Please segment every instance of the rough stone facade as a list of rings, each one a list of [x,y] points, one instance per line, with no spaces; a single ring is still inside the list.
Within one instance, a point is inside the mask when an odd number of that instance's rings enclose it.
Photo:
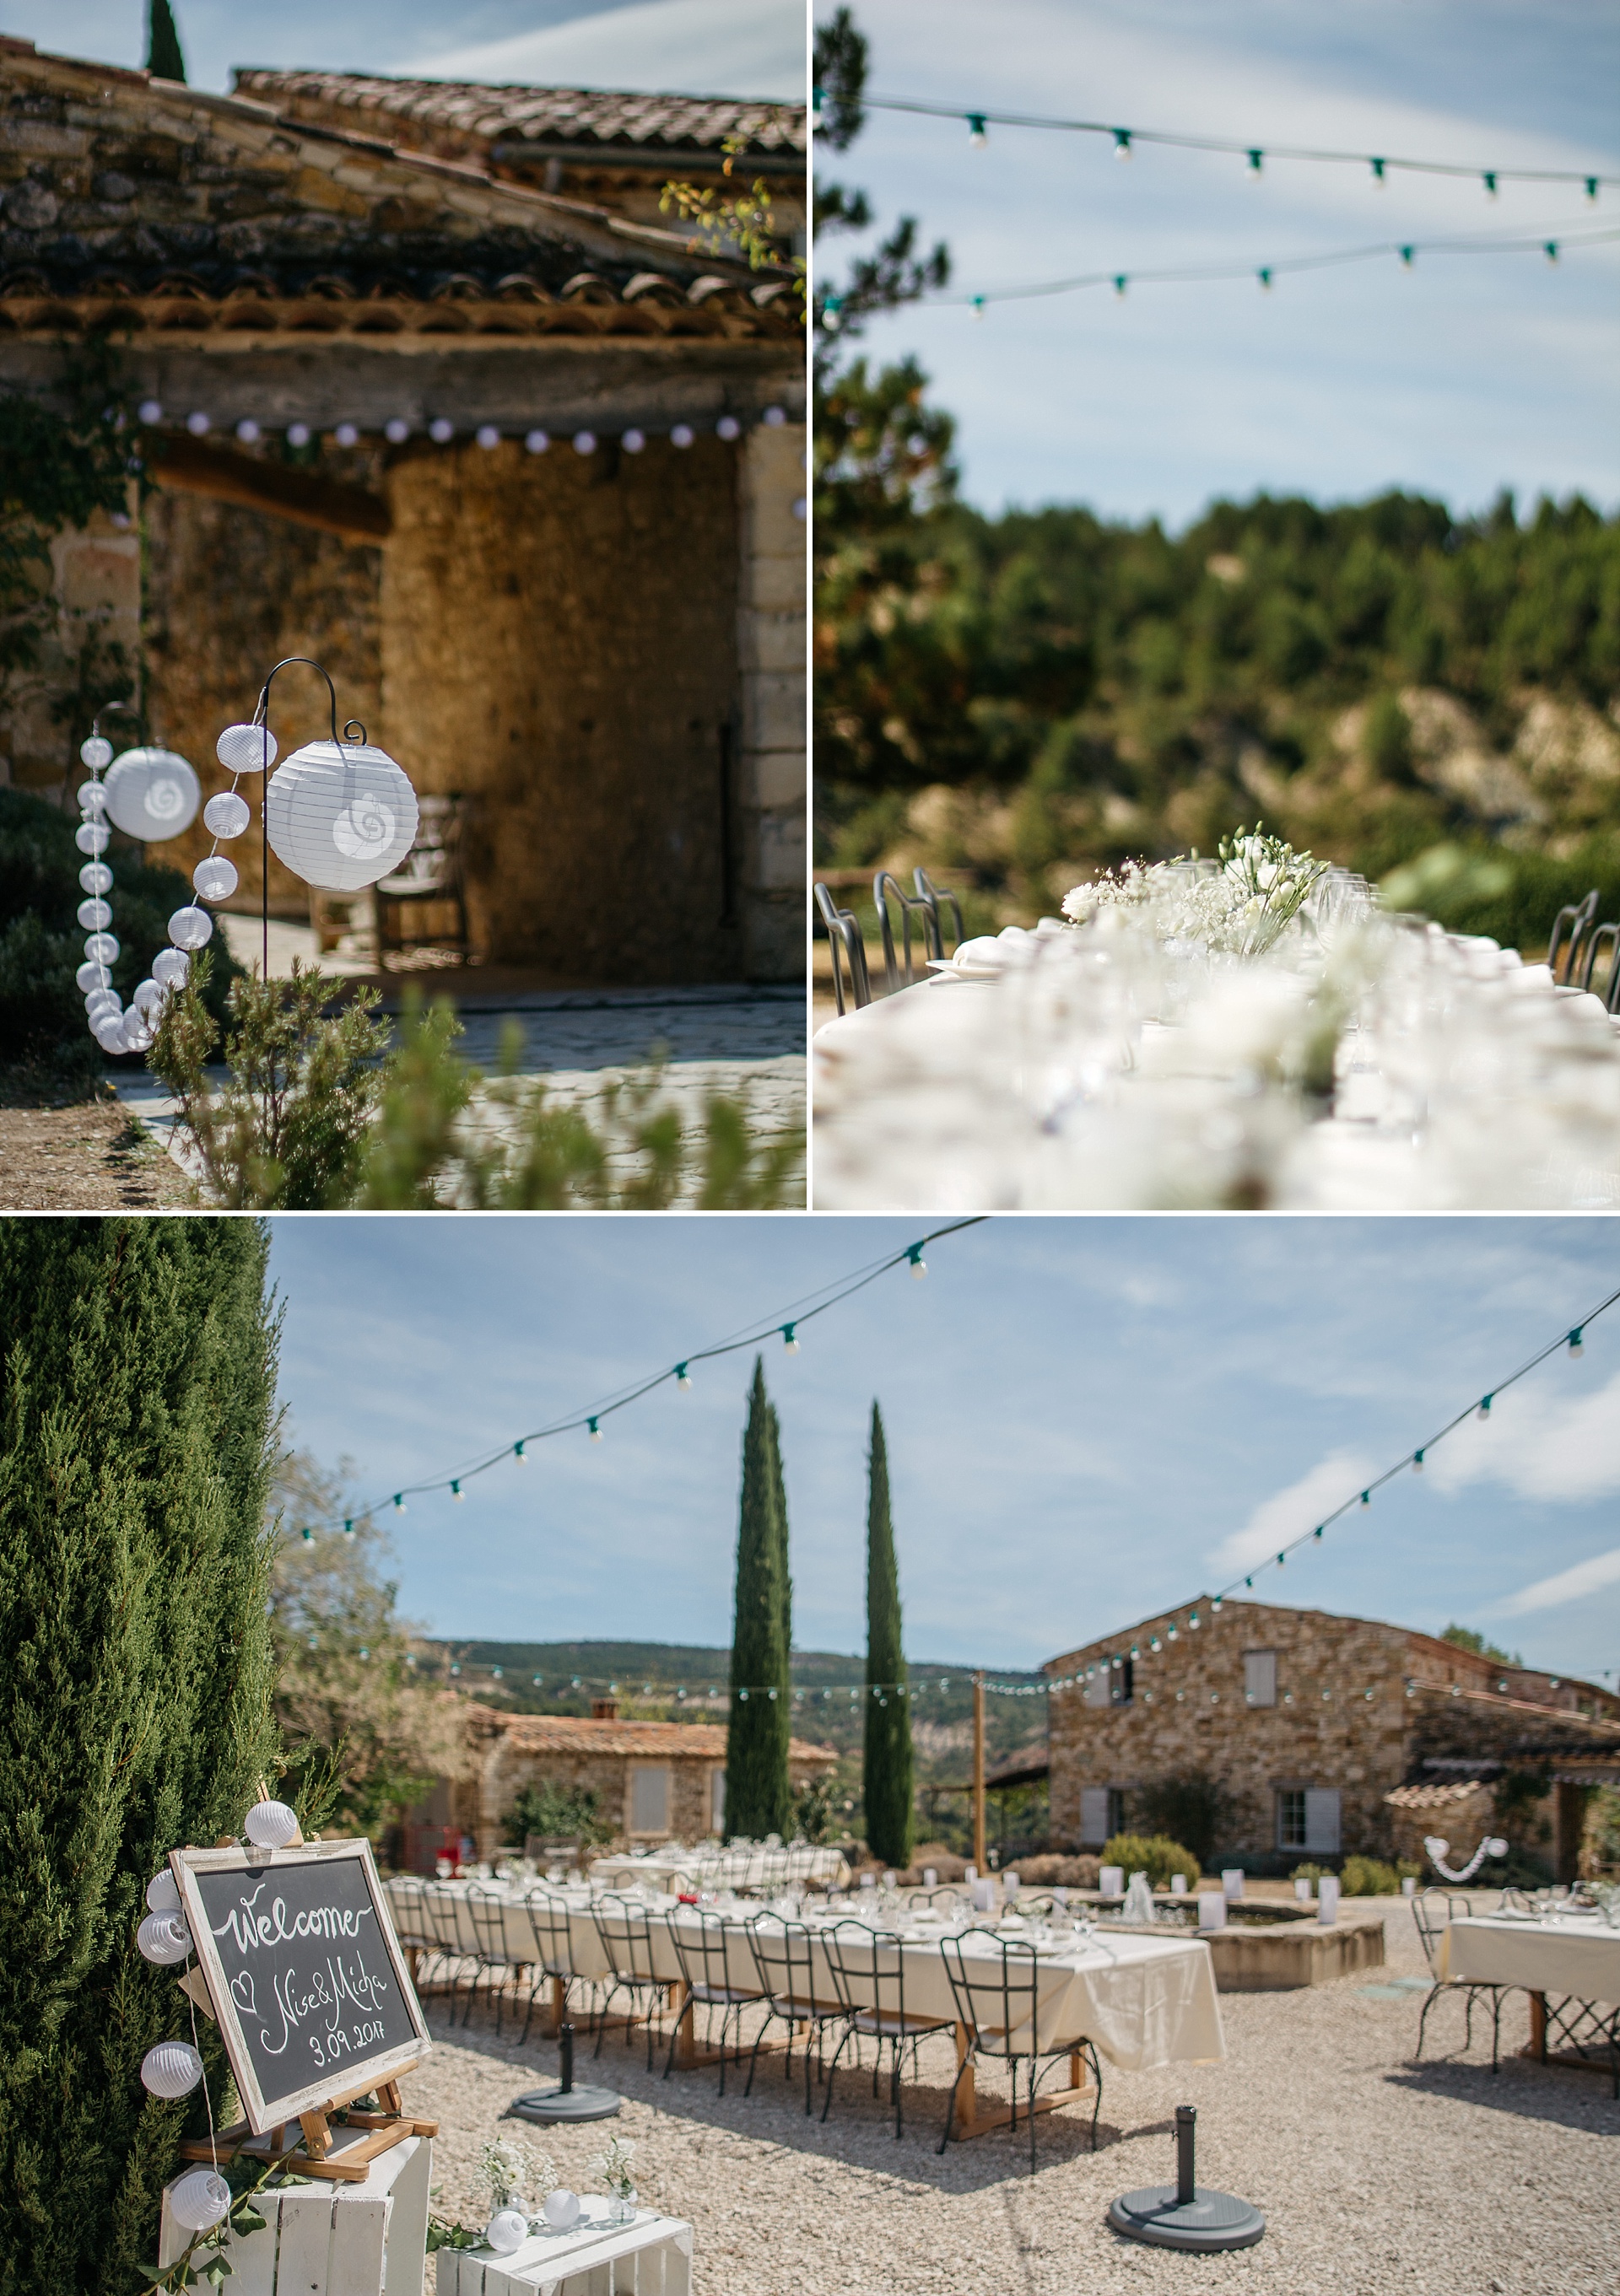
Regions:
[[[507,1814],[525,1785],[548,1784],[596,1792],[603,1816],[617,1825],[616,1839],[624,1845],[649,1845],[667,1840],[694,1842],[722,1831],[727,1731],[722,1725],[652,1723],[619,1719],[510,1715],[471,1703],[466,1711],[473,1766],[465,1780],[444,1782],[424,1808],[434,1823],[464,1826],[475,1836],[481,1857],[490,1857],[503,1844]],[[835,1767],[835,1753],[795,1739],[789,1742],[789,1777],[794,1790]]]
[[[1389,1856],[1394,1839],[1387,1792],[1427,1775],[1427,1762],[1503,1764],[1567,1740],[1620,1746],[1620,1699],[1595,1686],[1498,1665],[1436,1638],[1382,1623],[1228,1600],[1215,1611],[1206,1598],[1049,1662],[1051,1833],[1055,1846],[1094,1849],[1117,1819],[1132,1824],[1132,1801],[1147,1785],[1196,1775],[1216,1782],[1224,1800],[1221,1849],[1250,1859],[1358,1852]],[[1315,1839],[1294,1838],[1311,1824]]]

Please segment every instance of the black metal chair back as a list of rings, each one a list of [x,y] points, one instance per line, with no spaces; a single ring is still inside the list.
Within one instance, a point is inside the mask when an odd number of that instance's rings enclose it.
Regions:
[[[913,1890],[907,1892],[906,1902],[909,1908],[951,1912],[969,1900],[970,1891],[967,1885],[947,1885]]]
[[[568,1981],[579,1975],[574,1964],[569,1902],[561,1893],[545,1885],[535,1885],[525,1893],[524,1903],[534,1939],[539,1964],[547,1976]]]
[[[467,2023],[479,1983],[481,1980],[496,2003],[498,2037],[501,2028],[506,1976],[516,1969],[521,1956],[514,1956],[508,1945],[506,1924],[510,1902],[502,1890],[475,1884],[467,1891],[466,1909],[476,1947],[477,1968],[463,2022]]]
[[[974,1950],[965,1950],[962,1937],[947,1935],[941,1944],[959,2022],[966,2030],[968,2044],[952,2090],[939,2151],[945,2151],[963,2068],[976,2055],[1005,2062],[1009,2077],[1012,2128],[1016,2128],[1018,2112],[1018,2068],[1021,2061],[1029,2060],[1027,2102],[1032,2174],[1036,2165],[1036,2108],[1040,2078],[1038,2065],[1048,2066],[1062,2057],[1086,2058],[1095,2087],[1090,2141],[1094,2151],[1101,2095],[1101,2071],[1094,2044],[1083,2036],[1043,2042],[1039,2028],[1039,1961],[1034,1946],[1025,1940],[979,1936]]]
[[[744,1923],[762,1995],[776,2015],[797,2021],[826,2010],[826,1997],[818,1998],[815,1987],[812,1931],[805,1923],[770,1914],[751,1915]]]
[[[1465,1916],[1469,1910],[1468,1900],[1430,1884],[1414,1896],[1411,1903],[1420,1941],[1432,1978],[1439,1979],[1438,1956],[1440,1941],[1451,1921]]]
[[[1599,897],[1597,889],[1592,887],[1580,903],[1561,907],[1555,917],[1549,941],[1547,962],[1555,980],[1568,985],[1583,940],[1595,918]],[[1563,950],[1563,972],[1559,972],[1559,950]]]
[[[874,2076],[875,2093],[884,2046],[892,2050],[891,2102],[894,2109],[896,2138],[903,2132],[901,2057],[908,2046],[916,2053],[923,2036],[950,2023],[950,2020],[907,2012],[905,1995],[905,1956],[898,1939],[850,1918],[822,1932],[822,1945],[835,1991],[848,2021],[827,2073],[824,2122],[828,2115],[839,2059],[851,2037],[867,2036],[876,2040],[877,2062]]]
[[[915,977],[912,953],[912,918],[914,912],[918,918],[922,949],[925,957],[942,955],[937,914],[933,902],[916,894],[908,895],[890,872],[879,870],[873,879],[873,898],[879,922],[884,959],[887,992],[892,995],[900,985],[910,986]],[[903,981],[896,963],[895,944],[889,906],[890,894],[899,906],[903,958]]]
[[[1608,966],[1603,977],[1603,996],[1606,1005],[1612,1009],[1612,1000],[1620,969],[1616,960],[1620,952],[1620,923],[1607,922],[1594,926],[1586,938],[1578,965],[1572,965],[1572,982],[1588,993],[1592,991],[1599,957],[1606,943],[1608,947]]]
[[[654,1915],[640,1899],[609,1892],[593,1901],[590,1913],[611,1976],[599,2016],[596,2054],[599,2055],[609,2008],[617,1993],[628,1992],[633,2004],[629,2024],[645,2016],[648,2030],[648,2070],[652,2068],[653,2050],[652,2021],[659,1989],[665,1981],[655,1972],[654,1932],[663,1928],[662,1915]]]
[[[950,905],[955,922],[953,947],[958,946],[966,937],[959,899],[955,891],[949,888],[936,888],[920,866],[914,869],[914,882],[917,895],[926,906],[933,924],[933,946],[931,953],[937,956],[944,955],[940,906],[942,902]]]
[[[473,1960],[470,1934],[464,1934],[456,1892],[440,1884],[424,1887],[424,1906],[435,1936],[441,1974],[448,1980],[449,2018],[453,2023],[455,2002],[463,1964]]]
[[[713,2011],[720,2011],[720,2093],[724,2095],[728,2029],[734,2016],[737,2023],[734,2060],[740,2062],[742,2051],[741,2019],[743,2011],[761,1997],[752,1988],[739,1983],[734,1972],[735,1923],[711,1910],[686,1907],[665,1917],[670,1941],[686,1986],[695,2036],[696,2010],[703,2008],[711,2040]],[[680,2021],[671,2035],[664,2077],[668,2078],[672,2068]]]
[[[815,903],[827,934],[831,950],[834,992],[836,1012],[842,1017],[852,1004],[856,1010],[871,1004],[872,998],[864,941],[858,921],[851,911],[837,908],[828,887],[818,882],[814,886]],[[843,970],[847,966],[850,980],[848,1002],[843,983]]]

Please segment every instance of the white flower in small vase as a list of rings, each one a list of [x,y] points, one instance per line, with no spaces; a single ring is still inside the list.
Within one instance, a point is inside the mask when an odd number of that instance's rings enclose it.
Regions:
[[[610,2196],[609,2221],[615,2223],[633,2222],[637,2211],[637,2195],[631,2168],[635,2147],[634,2143],[617,2136],[611,2139],[603,2155],[593,2165],[603,2178]]]

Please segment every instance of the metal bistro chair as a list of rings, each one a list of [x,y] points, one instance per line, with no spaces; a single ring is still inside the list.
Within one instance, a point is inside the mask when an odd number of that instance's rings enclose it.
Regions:
[[[453,2026],[456,1995],[464,1965],[472,1961],[476,1978],[475,1950],[470,1938],[470,1922],[465,1934],[462,1906],[458,1891],[438,1885],[425,1887],[426,1909],[437,1939],[436,1949],[440,1965],[439,1975],[448,1980],[448,2019]]]
[[[1421,2059],[1427,2014],[1442,1994],[1462,1996],[1465,2005],[1465,2049],[1471,2046],[1471,2020],[1476,1999],[1482,1995],[1490,2000],[1493,2034],[1492,2072],[1499,2070],[1500,2022],[1503,1993],[1522,1988],[1440,1976],[1439,1972],[1439,1945],[1451,1921],[1467,1916],[1471,1909],[1468,1898],[1451,1894],[1430,1885],[1411,1899],[1414,1917],[1432,1981],[1421,2010],[1416,2056]]]
[[[1571,982],[1590,994],[1593,989],[1593,981],[1600,949],[1608,944],[1608,967],[1604,979],[1603,1000],[1608,1012],[1616,1011],[1616,993],[1620,988],[1620,923],[1607,922],[1594,926],[1586,938],[1580,964],[1571,964]]]
[[[440,1954],[439,1939],[428,1907],[426,1884],[420,1876],[397,1875],[388,1883],[388,1898],[396,1936],[405,1953],[414,1987],[420,1991],[428,1982],[424,1972]]]
[[[687,1991],[687,2002],[671,2034],[663,2078],[670,2077],[682,2022],[689,2013],[695,2038],[696,2010],[705,2011],[705,2044],[712,2050],[714,2011],[720,2010],[720,2095],[725,2095],[728,2028],[734,2015],[737,2023],[733,2062],[742,2062],[742,2015],[744,2008],[759,2003],[761,1993],[735,1984],[728,1957],[728,1932],[734,1930],[722,1915],[712,1911],[687,1908],[679,1920],[673,1915],[666,1916],[669,1934]]]
[[[467,1893],[465,1904],[475,1943],[475,1967],[462,2024],[467,2025],[481,1982],[495,2002],[498,2038],[501,2030],[504,1999],[508,1980],[515,1985],[520,1981],[523,1963],[510,1949],[506,1933],[506,1918],[514,1903],[502,1890],[490,1887],[473,1885]]]
[[[1599,896],[1597,888],[1592,888],[1579,904],[1567,906],[1558,912],[1551,927],[1546,960],[1555,980],[1568,986],[1583,941],[1595,919]],[[1563,954],[1563,972],[1559,971],[1560,949]]]
[[[909,1909],[943,1910],[950,1914],[968,1900],[971,1893],[967,1885],[943,1884],[933,1888],[912,1889],[906,1893],[906,1904]]]
[[[955,920],[953,949],[966,938],[959,897],[950,888],[936,888],[921,866],[914,868],[914,883],[917,895],[925,906],[933,921],[932,954],[937,957],[944,956],[940,910],[941,902],[949,903]]]
[[[654,1950],[654,1916],[641,1900],[610,1892],[592,1902],[591,1915],[610,1973],[600,2007],[593,2007],[592,2019],[596,2028],[596,2056],[599,2057],[613,2002],[621,1992],[629,1997],[630,2012],[624,2019],[627,2038],[636,2024],[646,2021],[647,2032],[647,2070],[653,2069],[654,2022],[667,1980],[656,1974]]]
[[[808,2118],[812,2109],[811,2062],[812,2038],[818,2073],[823,2064],[823,2037],[827,2024],[843,2021],[849,2013],[842,2000],[828,2001],[815,1993],[814,1934],[806,1923],[764,1913],[748,1918],[745,1925],[767,2013],[752,2046],[744,2095],[750,2095],[761,2043],[771,2023],[781,2021],[788,2026],[785,2075],[791,2078],[794,2034],[801,2024],[808,2028],[804,2042],[805,2112]]]
[[[1084,2036],[1042,2047],[1039,2030],[1038,1958],[1033,1946],[1023,1940],[986,1938],[981,1932],[974,1951],[965,1952],[961,1937],[942,1938],[942,1948],[959,2021],[968,2038],[951,2091],[938,2152],[943,2153],[949,2143],[963,2070],[982,2057],[1007,2065],[1009,2078],[1011,2129],[1017,2130],[1019,2064],[1028,2061],[1027,2100],[1032,2174],[1036,2165],[1036,2098],[1045,2073],[1064,2058],[1086,2058],[1095,2088],[1090,2141],[1095,2152],[1102,2084],[1100,2066],[1093,2043]]]
[[[828,2116],[838,2061],[848,2041],[870,2037],[877,2044],[873,2077],[875,2095],[885,2046],[891,2050],[891,2095],[897,2141],[902,2134],[902,2059],[907,2047],[911,2050],[915,2076],[921,2038],[950,2027],[951,2018],[924,2014],[906,2008],[904,1952],[898,1940],[851,1918],[823,1932],[822,1941],[835,1988],[846,2013],[845,2027],[826,2071],[823,2122]]]
[[[549,1981],[554,1988],[554,2021],[559,2028],[568,2013],[570,1987],[576,1982],[588,1983],[574,1967],[571,1926],[571,1909],[564,1896],[541,1883],[528,1890],[523,1901],[537,1948],[522,2040],[527,2041],[537,1993],[542,1982]]]
[[[385,967],[387,956],[416,946],[447,947],[459,951],[465,964],[470,952],[461,855],[466,800],[456,795],[424,795],[418,800],[419,821],[415,839],[400,868],[377,882],[374,893],[378,962]],[[455,910],[456,931],[418,940],[407,938],[402,921],[409,910],[427,903],[445,904]]]
[[[920,920],[918,931],[923,958],[940,956],[942,950],[935,898],[907,893],[890,872],[879,870],[873,879],[873,897],[881,931],[887,991],[892,995],[901,986],[909,987],[917,976],[912,955],[912,918],[914,912]],[[894,937],[889,906],[891,892],[900,909],[903,968],[897,966]]]
[[[849,1008],[841,969],[841,956],[850,974],[849,999],[858,1010],[871,1004],[872,996],[864,944],[859,922],[852,911],[838,909],[826,885],[818,882],[814,887],[815,902],[825,926],[831,948],[834,994],[837,1013],[842,1017]]]

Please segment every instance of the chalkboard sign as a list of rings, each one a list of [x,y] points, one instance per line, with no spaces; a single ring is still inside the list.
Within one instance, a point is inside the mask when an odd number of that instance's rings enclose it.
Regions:
[[[358,2095],[427,2053],[427,2029],[398,1944],[369,1845],[363,1839],[273,1851],[238,1848],[177,1850],[170,1861],[248,2124],[259,2135],[333,2099]]]

